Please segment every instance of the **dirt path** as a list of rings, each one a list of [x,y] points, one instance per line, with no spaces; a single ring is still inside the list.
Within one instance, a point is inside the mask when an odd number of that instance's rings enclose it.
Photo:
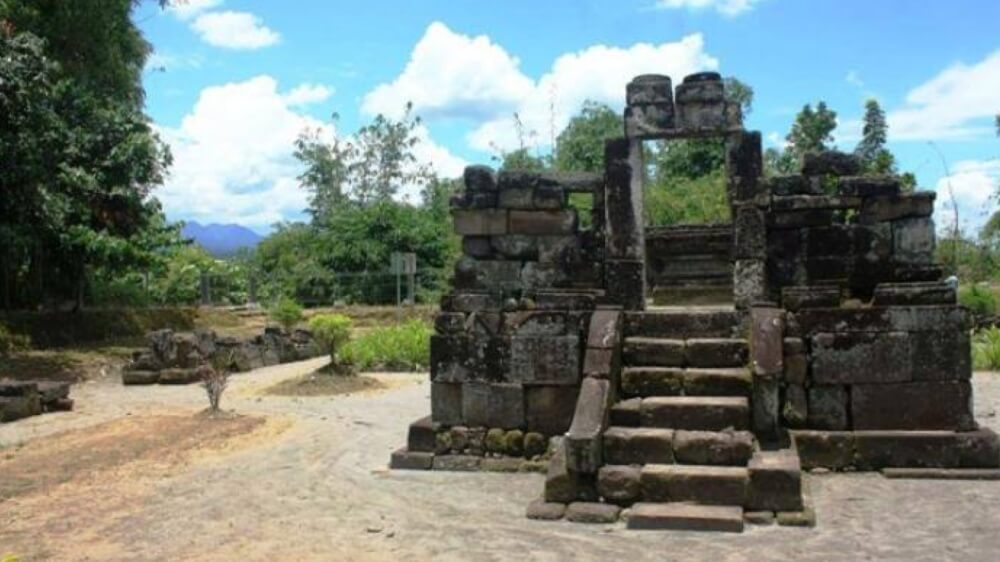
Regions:
[[[322,360],[264,369],[236,378],[223,403],[248,418],[269,420],[245,429],[247,434],[184,448],[170,440],[168,461],[146,454],[19,495],[0,503],[0,555],[9,552],[23,559],[96,560],[597,560],[620,559],[681,560],[997,560],[1000,536],[1000,482],[888,481],[876,475],[827,475],[810,477],[819,516],[817,529],[753,528],[741,535],[629,532],[621,528],[532,522],[523,518],[524,506],[542,491],[542,475],[391,472],[385,469],[389,453],[404,442],[407,424],[428,412],[429,386],[422,375],[379,376],[393,387],[386,391],[335,397],[290,398],[259,395],[263,388],[318,367]],[[79,411],[30,419],[0,427],[1,456],[27,455],[62,442],[72,452],[72,432],[103,434],[107,428],[162,427],[166,416],[192,416],[205,405],[198,387],[125,388],[102,380],[75,389]],[[1000,375],[977,375],[977,409],[983,422],[997,429],[1000,406]],[[20,449],[11,445],[28,440]]]

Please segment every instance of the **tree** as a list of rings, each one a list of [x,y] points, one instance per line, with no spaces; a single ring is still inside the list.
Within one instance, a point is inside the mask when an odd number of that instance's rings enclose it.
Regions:
[[[894,168],[894,158],[885,147],[887,142],[888,126],[886,122],[885,112],[881,108],[877,100],[870,99],[865,102],[862,137],[855,149],[855,153],[862,161],[867,170],[876,173],[888,173]]]
[[[582,171],[600,173],[604,173],[604,160],[605,140],[622,136],[622,117],[605,104],[587,100],[583,105],[580,113],[571,118],[567,126],[558,136],[556,142],[554,163],[556,169],[564,171]]]
[[[810,104],[806,104],[797,116],[791,130],[786,138],[789,144],[789,149],[796,158],[800,160],[806,154],[812,152],[819,152],[827,149],[827,143],[833,141],[832,133],[837,127],[837,113],[827,108],[826,102],[820,101],[814,110]]]

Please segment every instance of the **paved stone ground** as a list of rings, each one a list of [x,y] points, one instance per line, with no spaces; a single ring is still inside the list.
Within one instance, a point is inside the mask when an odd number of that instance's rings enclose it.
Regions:
[[[541,474],[465,474],[386,471],[389,453],[404,442],[407,423],[428,411],[429,386],[424,376],[396,375],[383,377],[400,384],[382,393],[325,398],[284,398],[257,395],[262,387],[320,366],[321,360],[264,369],[237,377],[223,404],[240,412],[289,421],[290,427],[224,453],[195,457],[181,467],[159,471],[127,470],[9,500],[0,507],[0,553],[13,552],[25,559],[110,560],[541,560],[805,560],[998,560],[1000,545],[1000,482],[958,482],[887,480],[872,474],[810,476],[819,520],[817,529],[752,528],[742,535],[624,531],[623,527],[531,522],[523,517],[525,506],[542,491]],[[198,411],[205,402],[199,387],[124,388],[109,380],[82,385],[74,391],[79,410],[0,426],[0,447],[122,417]],[[999,428],[1000,374],[976,376],[977,410],[983,423]]]

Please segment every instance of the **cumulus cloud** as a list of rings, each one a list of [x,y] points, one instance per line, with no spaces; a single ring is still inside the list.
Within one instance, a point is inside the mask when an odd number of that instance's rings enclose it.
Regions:
[[[931,79],[908,93],[903,106],[890,112],[887,117],[890,128],[890,137],[896,140],[927,140],[976,137],[992,134],[991,120],[1000,108],[997,94],[1000,90],[1000,50],[997,50],[979,62],[970,66],[963,63],[957,63],[947,68]]]
[[[951,167],[951,174],[938,180],[934,190],[938,193],[935,213],[939,227],[949,229],[954,227],[954,212],[951,198],[953,194],[959,210],[960,226],[977,231],[989,217],[988,213],[992,206],[992,198],[1000,182],[1000,160],[985,160],[975,160],[960,161]]]
[[[472,37],[455,33],[442,23],[433,22],[416,45],[403,72],[393,82],[380,85],[366,95],[361,108],[367,114],[380,113],[396,117],[401,114],[407,101],[412,102],[417,113],[428,119],[439,117],[459,117],[482,118],[513,110],[533,89],[533,82],[519,71],[519,61],[485,36]]]
[[[190,19],[197,15],[222,4],[222,0],[182,0],[184,1],[173,2],[167,6],[166,11],[178,18],[184,20]]]
[[[157,194],[171,219],[196,220],[200,222],[235,223],[263,232],[279,221],[300,219],[307,204],[307,192],[300,188],[297,177],[303,169],[293,155],[295,138],[305,129],[318,130],[322,139],[330,143],[337,134],[333,127],[299,111],[297,105],[320,101],[319,97],[333,93],[328,88],[311,84],[302,84],[286,92],[280,91],[277,81],[267,74],[247,80],[204,88],[193,107],[176,128],[159,127],[159,132],[171,147],[174,159],[171,176]],[[466,163],[432,140],[426,128],[420,125],[416,132],[419,142],[414,149],[417,159],[445,177],[458,177]],[[418,190],[415,186],[403,189],[402,197],[417,201]]]
[[[293,110],[288,103],[288,94],[279,93],[277,83],[271,76],[261,75],[246,81],[209,87],[203,90],[194,106],[177,128],[161,128],[161,132],[171,147],[174,157],[171,176],[158,194],[169,216],[206,222],[237,223],[262,231],[280,220],[298,217],[306,206],[306,193],[298,187],[299,165],[292,155],[294,141],[304,128],[319,128],[328,139],[335,135],[332,127]]]
[[[704,52],[704,42],[701,34],[692,34],[676,42],[657,44],[639,43],[627,48],[599,45],[558,57],[547,72],[536,81],[519,70],[518,59],[485,36],[471,37],[455,32],[437,21],[430,26],[415,47],[406,68],[394,81],[378,86],[365,97],[362,108],[367,114],[382,113],[397,116],[408,101],[412,101],[416,113],[428,120],[440,118],[467,118],[475,124],[469,138],[470,145],[481,150],[516,148],[519,141],[513,117],[517,113],[533,143],[548,145],[553,131],[561,131],[586,99],[604,102],[617,108],[624,107],[625,84],[636,75],[651,72],[667,74],[677,79],[696,71],[717,69],[718,60]]]
[[[281,35],[265,26],[259,17],[251,13],[230,11],[204,13],[200,15],[192,22],[191,27],[203,40],[211,45],[224,48],[239,50],[252,50],[275,45],[280,41]]]
[[[731,17],[736,16],[748,11],[761,0],[657,0],[655,6],[659,9],[678,9],[699,10],[712,9],[723,15]]]
[[[330,98],[334,93],[334,89],[324,85],[307,83],[296,87],[285,95],[285,101],[291,106],[304,106],[322,102]]]

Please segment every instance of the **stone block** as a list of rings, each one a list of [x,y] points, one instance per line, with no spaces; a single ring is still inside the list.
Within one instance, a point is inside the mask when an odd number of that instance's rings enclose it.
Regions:
[[[578,397],[579,391],[575,386],[530,386],[525,388],[525,417],[528,430],[548,436],[561,435],[567,431],[572,421]]]
[[[544,498],[546,502],[567,503],[576,501],[580,495],[580,484],[578,476],[569,470],[564,442],[558,446],[549,462],[544,489]]]
[[[749,352],[747,341],[743,339],[692,338],[686,341],[685,350],[685,364],[690,367],[721,368],[746,367]]]
[[[469,337],[462,335],[451,335],[447,336],[434,334],[430,338],[430,372],[431,380],[437,382],[460,383],[470,378],[471,371],[480,367],[471,350],[471,343]]]
[[[808,374],[808,361],[807,357],[803,352],[798,354],[786,355],[784,359],[784,381],[789,384],[804,385],[806,382]]]
[[[823,176],[827,175],[840,176],[856,176],[860,174],[863,167],[860,159],[856,155],[832,150],[818,152],[811,152],[806,154],[803,161],[802,174],[808,176]]]
[[[482,209],[478,210],[452,210],[455,233],[462,236],[486,236],[507,234],[508,230],[508,212],[504,210]]]
[[[642,426],[653,427],[719,431],[729,428],[740,430],[749,428],[750,414],[748,400],[743,397],[722,397],[658,396],[643,399],[640,405],[640,417]]]
[[[855,438],[855,432],[840,432],[801,430],[789,432],[803,468],[807,469],[820,468],[839,470],[853,466],[854,462]]]
[[[622,369],[620,387],[621,393],[626,396],[678,396],[683,393],[685,373],[684,369],[672,367],[629,367]]]
[[[751,309],[750,354],[750,359],[753,371],[758,375],[780,375],[783,371],[783,364],[784,358],[783,347],[785,324],[785,318],[784,311],[778,308],[762,307],[755,307]]]
[[[933,264],[935,245],[935,239],[934,222],[932,218],[909,218],[898,220],[893,222],[894,257],[897,262],[913,264]]]
[[[851,387],[851,410],[854,430],[972,430],[975,426],[972,410],[972,391],[968,381],[949,381],[945,382],[917,382],[893,384],[856,384]]]
[[[911,377],[911,342],[908,334],[903,332],[887,332],[883,333],[818,333],[811,338],[812,360],[812,379],[815,384],[830,385],[864,383],[889,383],[910,381]]]
[[[735,306],[739,309],[746,309],[757,303],[761,302],[766,296],[767,292],[766,269],[766,260],[748,259],[739,259],[735,261],[733,276],[733,296]]]
[[[640,478],[641,472],[638,467],[615,465],[609,465],[599,468],[597,482],[597,490],[602,499],[609,503],[621,505],[629,505],[639,499],[641,494]]]
[[[582,373],[584,377],[593,377],[605,379],[612,379],[620,370],[621,359],[617,349],[601,349],[587,348],[584,353],[584,360]]]
[[[965,468],[995,468],[1000,467],[1000,438],[991,428],[981,427],[974,431],[957,433],[956,436],[959,453],[959,466]]]
[[[533,235],[554,235],[571,234],[575,232],[577,224],[577,216],[575,211],[571,210],[554,211],[550,210],[527,211],[521,210],[510,211],[509,224],[509,230],[510,234]]]
[[[431,382],[431,398],[432,420],[446,426],[462,424],[463,419],[462,413],[463,397],[463,384]]]
[[[535,293],[532,302],[534,309],[546,311],[555,310],[564,310],[582,311],[593,310],[596,305],[596,293],[583,291],[540,290]]]
[[[746,508],[754,510],[783,511],[801,511],[803,507],[800,458],[793,452],[786,450],[777,451],[758,451],[748,463],[749,483]]]
[[[522,281],[522,262],[511,260],[478,260],[464,256],[456,263],[454,283],[455,288],[461,290],[481,290],[494,292],[503,291],[512,291],[521,287]]]
[[[754,440],[753,434],[747,431],[724,431],[718,432],[679,430],[674,433],[673,444],[673,454],[678,463],[701,465],[743,465],[753,456]]]
[[[971,432],[931,431],[860,431],[855,433],[856,447],[856,461],[860,469],[879,469],[889,467],[934,468],[994,468],[1000,465],[1000,445],[995,434],[986,428]]]
[[[464,255],[478,259],[491,259],[494,255],[494,251],[489,236],[464,236],[462,240],[462,252]]]
[[[562,385],[575,385],[579,382],[581,373],[579,336],[570,335],[568,336],[515,336],[511,338],[510,376],[512,380],[529,384]]]
[[[848,407],[848,393],[846,388],[842,386],[813,386],[808,389],[808,406],[807,423],[810,428],[825,430],[849,430]]]
[[[165,385],[186,385],[201,382],[201,376],[196,368],[172,368],[168,369],[164,369],[159,372],[159,376],[158,383]]]
[[[614,260],[606,262],[605,273],[606,294],[608,301],[618,304],[626,310],[641,310],[645,308],[646,290],[646,280],[645,263],[641,261],[630,261]]]
[[[869,223],[891,221],[908,218],[924,218],[929,217],[933,214],[936,192],[918,192],[909,194],[866,198],[858,219],[863,223]]]
[[[626,85],[626,99],[628,105],[633,105],[653,103],[673,103],[673,89],[671,80],[669,76],[653,74],[644,74],[634,78]]]
[[[753,376],[747,368],[718,369],[714,368],[707,369],[687,368],[684,373],[683,382],[683,393],[687,396],[717,396],[752,397],[754,388]]]
[[[537,237],[515,234],[495,236],[490,238],[491,249],[505,259],[534,260],[538,258],[538,248]]]
[[[972,361],[971,338],[967,330],[943,330],[935,331],[914,332],[909,334],[911,355],[910,359],[912,380],[917,381],[945,381],[968,380],[972,377]]]
[[[766,255],[766,221],[764,211],[754,206],[741,206],[736,208],[734,223],[734,257],[738,259],[763,259]]]
[[[467,191],[476,192],[493,192],[497,190],[497,178],[493,169],[487,166],[479,165],[474,165],[466,167],[463,174],[464,184]]]
[[[390,463],[390,468],[397,470],[429,470],[433,467],[434,455],[432,452],[410,452],[405,447],[392,453]]]
[[[0,396],[0,422],[10,422],[37,415],[42,414],[42,406],[39,394],[35,394],[15,396]]]
[[[795,195],[791,196],[774,196],[771,201],[771,208],[773,212],[786,212],[829,209],[837,210],[858,208],[861,204],[861,198],[826,195]]]
[[[481,464],[483,459],[481,457],[468,455],[437,455],[433,457],[432,468],[434,470],[461,472],[475,472],[480,470]]]
[[[834,210],[823,208],[815,208],[813,209],[782,211],[773,211],[768,214],[769,226],[775,229],[796,229],[810,227],[820,227],[829,225],[833,223]]]
[[[159,371],[133,370],[124,370],[122,373],[122,381],[124,385],[148,385],[157,384],[160,376]]]
[[[562,519],[565,515],[566,505],[563,503],[547,502],[543,499],[532,502],[526,510],[526,518],[536,520],[554,521]]]
[[[592,314],[590,319],[587,340],[587,347],[595,349],[612,349],[617,347],[621,339],[624,320],[620,309],[599,309]]]
[[[502,209],[507,209],[530,210],[534,209],[534,189],[530,187],[525,187],[519,186],[517,187],[505,187],[500,190],[498,194],[498,201],[497,206]]]
[[[408,432],[407,445],[406,450],[412,452],[434,452],[436,449],[436,435],[441,428],[440,424],[433,422],[431,416],[427,416],[416,421],[410,424]]]
[[[824,193],[818,182],[814,182],[805,176],[801,175],[787,175],[783,176],[773,176],[764,180],[766,189],[774,196],[809,195],[821,195]]]
[[[674,105],[670,103],[645,103],[641,104],[631,104],[626,107],[624,116],[625,130],[626,137],[630,139],[652,139],[668,135],[674,130],[675,122],[675,112]]]
[[[742,506],[746,498],[749,481],[747,468],[742,467],[720,466],[672,465],[653,464],[644,466],[641,473],[642,499],[649,502],[691,502],[706,505],[719,505]]]
[[[443,312],[468,313],[499,309],[500,305],[499,299],[497,295],[487,293],[465,292],[460,293],[445,295],[442,298],[440,307]]]
[[[876,286],[872,305],[882,306],[943,305],[954,305],[958,301],[955,287],[942,282],[916,283],[883,283]]]
[[[639,140],[611,139],[605,143],[606,228],[608,259],[619,260],[645,260],[644,235],[644,224],[642,186],[644,171],[642,144]]]
[[[833,285],[827,286],[801,286],[783,287],[781,291],[782,299],[782,307],[792,312],[807,308],[815,308],[836,307],[840,305],[841,294],[840,287]]]
[[[691,531],[729,532],[741,533],[744,529],[743,510],[738,506],[717,506],[677,503],[638,503],[633,506],[629,513],[627,527],[634,530],[668,530]]]
[[[640,414],[641,398],[634,398],[619,401],[612,406],[610,416],[610,423],[616,426],[627,426],[632,427],[640,425],[641,421]]]
[[[519,384],[470,382],[465,384],[462,390],[462,418],[467,425],[484,426],[494,428],[519,428],[525,426],[524,397],[524,387]]]
[[[466,315],[462,313],[441,312],[436,315],[434,320],[435,328],[435,332],[440,335],[449,335],[454,336],[465,331]]]
[[[794,323],[803,335],[810,335],[823,332],[917,332],[971,329],[971,321],[967,309],[955,306],[916,306],[912,307],[880,307],[845,309],[824,308],[803,310],[790,315],[789,326]]]
[[[877,197],[896,196],[900,194],[901,186],[898,176],[856,176],[854,177],[841,177],[838,181],[837,190],[840,195],[855,197]]]
[[[727,168],[727,175],[745,178],[758,178],[763,175],[762,148],[761,134],[757,131],[741,131],[727,136],[726,150]]]
[[[610,404],[610,383],[606,380],[588,378],[583,382],[571,425],[565,439],[568,466],[574,472],[586,474],[595,474],[598,468],[603,464],[601,435],[607,426]]]
[[[667,464],[675,462],[673,451],[674,430],[670,429],[623,427],[609,427],[603,435],[604,462],[608,464],[621,465]]]
[[[806,252],[809,257],[831,256],[844,257],[850,255],[853,250],[853,236],[854,228],[849,225],[834,224],[836,225],[825,226],[809,229],[806,234]]]
[[[670,367],[683,367],[685,363],[685,341],[681,339],[649,338],[641,337],[630,337],[625,340],[624,347],[624,356],[627,363],[633,365],[640,365]]]
[[[595,502],[574,502],[567,507],[565,516],[568,521],[579,523],[594,524],[609,524],[617,522],[621,511],[620,506]]]
[[[805,389],[800,385],[786,385],[784,393],[784,397],[781,409],[782,418],[789,427],[798,428],[806,426],[808,416],[808,399]]]

